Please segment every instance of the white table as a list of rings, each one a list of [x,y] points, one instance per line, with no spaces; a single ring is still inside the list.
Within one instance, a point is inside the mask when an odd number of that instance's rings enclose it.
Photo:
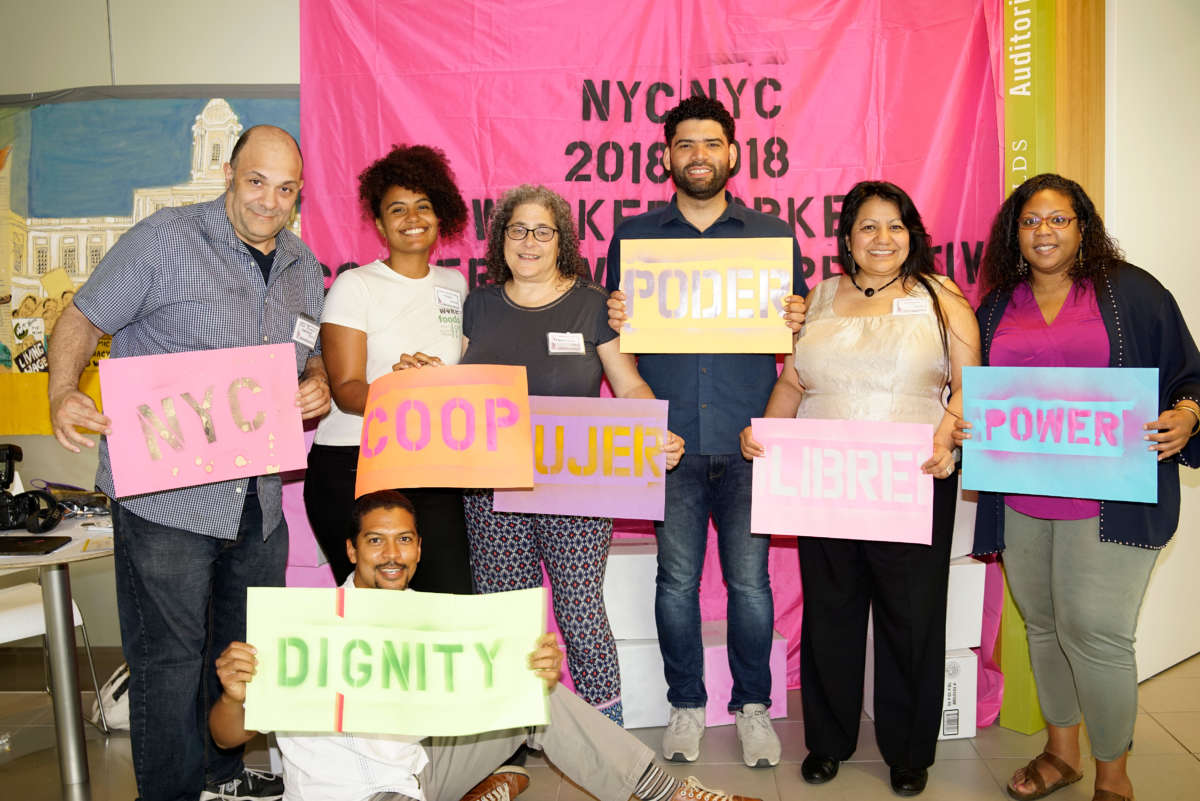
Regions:
[[[71,535],[72,542],[50,554],[31,556],[0,556],[0,575],[36,567],[40,574],[53,692],[52,700],[64,797],[87,798],[89,794],[89,777],[76,666],[76,653],[69,571],[69,564],[112,555],[111,518],[66,520],[46,535]],[[26,531],[12,530],[0,535],[28,535]]]

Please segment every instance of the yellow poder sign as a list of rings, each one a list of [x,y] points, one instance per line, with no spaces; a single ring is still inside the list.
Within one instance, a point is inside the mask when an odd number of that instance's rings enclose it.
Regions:
[[[624,240],[620,244],[621,288],[625,295],[627,320],[620,337],[622,353],[786,353],[792,348],[791,332],[781,320],[782,300],[792,292],[792,240],[786,236],[769,238]]]

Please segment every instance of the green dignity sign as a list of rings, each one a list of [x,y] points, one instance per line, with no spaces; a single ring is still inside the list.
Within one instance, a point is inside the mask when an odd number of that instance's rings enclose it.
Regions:
[[[247,641],[257,649],[258,669],[246,692],[246,727],[262,731],[347,732],[434,736],[451,736],[548,723],[545,685],[528,669],[527,660],[545,626],[547,592],[541,588],[474,596],[352,588],[331,589],[287,588],[251,588],[248,593]]]

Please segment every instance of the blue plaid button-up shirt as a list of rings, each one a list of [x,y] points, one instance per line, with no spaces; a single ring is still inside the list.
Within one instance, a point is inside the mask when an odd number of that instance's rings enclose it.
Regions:
[[[223,195],[211,202],[160,210],[123,235],[74,298],[75,305],[95,326],[113,335],[111,358],[117,358],[290,342],[296,320],[302,312],[317,322],[321,317],[325,289],[320,264],[306,245],[286,228],[277,235],[275,257],[268,282],[227,218]],[[250,479],[239,479],[123,498],[121,502],[129,511],[153,522],[222,539],[235,539]],[[258,498],[262,508],[264,539],[282,520],[280,477],[272,475],[257,478]],[[111,497],[115,492],[106,440],[100,444],[97,486]],[[312,351],[295,344],[297,373],[301,373]]]

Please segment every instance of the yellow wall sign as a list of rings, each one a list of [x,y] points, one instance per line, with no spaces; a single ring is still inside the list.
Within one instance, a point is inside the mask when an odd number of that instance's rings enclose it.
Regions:
[[[1006,196],[1027,179],[1044,172],[1054,172],[1055,166],[1055,0],[1009,0],[1004,7],[1004,103]]]
[[[786,353],[792,348],[791,332],[781,320],[783,298],[792,292],[792,240],[787,237],[764,238],[623,240],[620,244],[622,289],[626,299],[627,321],[621,335],[621,352],[642,353]]]

